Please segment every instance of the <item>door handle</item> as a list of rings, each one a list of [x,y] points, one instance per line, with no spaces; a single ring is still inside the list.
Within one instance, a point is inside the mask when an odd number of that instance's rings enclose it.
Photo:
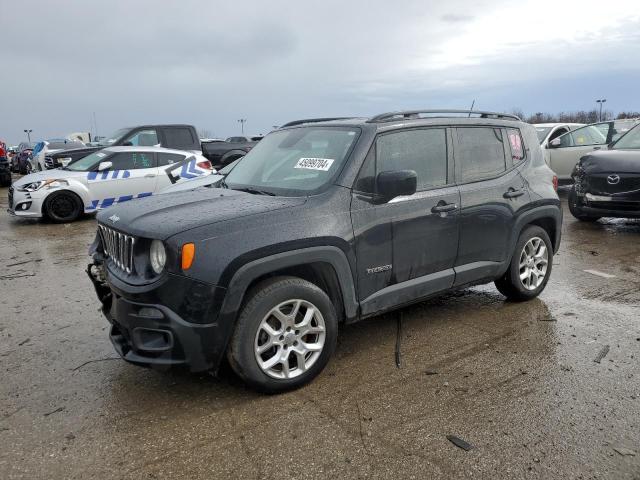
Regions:
[[[148,178],[154,178],[157,176],[154,174],[147,174],[143,177]]]
[[[433,207],[432,206],[431,212],[434,213],[444,213],[452,211],[456,209],[457,209],[457,205],[453,203],[439,203],[439,204]]]
[[[503,194],[503,197],[508,199],[512,198],[516,198],[521,196],[525,194],[525,193],[524,189],[516,189],[510,188],[508,191]]]
[[[593,150],[599,150],[602,148],[598,146],[599,147],[593,147]]]

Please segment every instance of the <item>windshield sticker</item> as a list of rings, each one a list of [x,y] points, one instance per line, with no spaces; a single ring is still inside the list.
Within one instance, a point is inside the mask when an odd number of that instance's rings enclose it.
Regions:
[[[106,155],[106,153],[101,152],[97,152],[99,153],[96,153],[96,156],[100,158],[105,157]]]
[[[328,171],[333,163],[335,159],[315,158],[300,158],[294,168],[308,169],[313,170]]]

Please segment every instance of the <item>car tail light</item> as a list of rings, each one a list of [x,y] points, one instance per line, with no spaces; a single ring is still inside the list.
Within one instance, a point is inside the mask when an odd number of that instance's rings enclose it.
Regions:
[[[246,150],[244,151],[248,152],[253,148],[250,146],[246,146],[248,147],[244,147],[243,150]]]
[[[210,161],[206,160],[208,161],[203,161],[199,162],[196,164],[199,168],[208,170],[212,170],[212,166],[210,162]]]
[[[558,177],[554,175],[552,181],[554,190],[557,192],[558,188]]]

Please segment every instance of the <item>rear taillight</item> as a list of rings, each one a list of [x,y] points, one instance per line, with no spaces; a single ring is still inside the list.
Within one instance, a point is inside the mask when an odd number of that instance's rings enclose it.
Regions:
[[[196,164],[199,168],[208,170],[212,170],[212,166],[210,162],[210,161],[206,160],[208,161],[203,161],[199,162]]]
[[[552,181],[554,190],[557,192],[558,188],[558,177],[554,175]]]
[[[244,151],[248,152],[253,148],[250,146],[246,146],[248,147],[244,147],[243,150],[246,150]]]

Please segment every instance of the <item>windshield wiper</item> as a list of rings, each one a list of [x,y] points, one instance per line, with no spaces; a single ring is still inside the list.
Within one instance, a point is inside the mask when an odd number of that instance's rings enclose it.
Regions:
[[[275,194],[271,192],[255,189],[248,187],[244,187],[242,188],[233,188],[233,190],[241,191],[246,193],[262,195],[275,196]]]

